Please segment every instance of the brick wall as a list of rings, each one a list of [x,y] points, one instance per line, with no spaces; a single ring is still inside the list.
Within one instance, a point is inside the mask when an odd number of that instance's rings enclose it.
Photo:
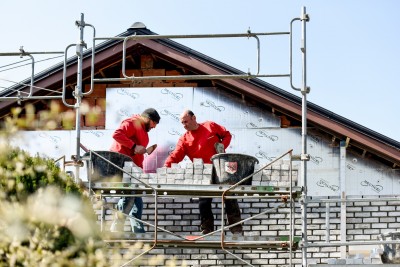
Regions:
[[[347,241],[377,240],[377,234],[398,230],[400,227],[400,223],[397,215],[399,211],[399,202],[385,202],[383,206],[381,201],[376,202],[368,202],[368,206],[351,204],[349,209],[359,209],[363,217],[357,217],[357,213],[347,213]],[[169,231],[185,236],[199,234],[199,219],[198,204],[190,198],[158,198],[158,225]],[[211,267],[222,266],[247,266],[240,261],[218,249],[192,248],[175,248],[159,248],[152,251],[150,255],[162,254],[169,258],[176,258],[180,264],[184,260],[188,266],[207,266]],[[266,215],[259,219],[254,219],[244,223],[244,237],[271,236],[277,236],[288,233],[289,229],[287,209],[280,209],[275,213]],[[289,253],[285,251],[252,250],[228,249],[233,253],[256,266],[280,266],[289,264]],[[323,204],[310,204],[308,210],[308,238],[310,242],[322,242],[326,241],[325,208]],[[311,247],[307,251],[308,263],[325,263],[335,258],[340,259],[340,247],[325,247],[321,248]],[[263,210],[273,207],[277,203],[264,200],[239,200],[243,219],[254,215]],[[331,204],[330,241],[340,241],[340,208],[336,205]],[[154,198],[144,197],[145,206],[143,220],[154,224]],[[221,200],[214,198],[213,203],[213,210],[217,229],[221,224]],[[302,258],[301,250],[295,250],[292,255],[293,266],[301,266]],[[296,235],[300,235],[301,224],[300,215],[300,207],[296,203],[296,219],[295,223]],[[362,262],[366,264],[371,263],[382,263],[379,257],[370,258],[365,254]],[[109,222],[112,218],[112,210],[107,210],[106,220]],[[125,226],[125,231],[129,231],[130,227],[128,219]],[[146,227],[148,234],[155,230],[151,227]],[[377,209],[377,212],[370,212],[371,208]],[[348,255],[348,260],[357,255]],[[116,203],[117,199],[113,199],[110,203]],[[108,222],[104,229],[108,229]],[[230,236],[229,231],[225,235]],[[381,212],[384,216],[379,215]]]
[[[367,202],[347,202],[347,241],[376,241],[379,234],[400,229],[400,201],[382,201],[373,198]],[[157,214],[158,226],[179,235],[186,236],[199,236],[199,214],[198,203],[196,195],[180,196],[176,197],[160,195],[157,199]],[[220,249],[203,247],[199,248],[192,247],[188,248],[176,247],[172,246],[153,249],[148,255],[165,255],[165,259],[176,259],[178,266],[184,265],[196,267],[210,266],[247,266],[246,264]],[[240,242],[249,241],[256,241],[266,237],[280,237],[290,235],[290,209],[288,204],[283,207],[264,214],[248,221],[244,222],[244,236],[235,238],[227,230],[226,238],[232,238]],[[255,266],[288,266],[290,257],[289,250],[248,249],[228,248],[230,252]],[[326,204],[313,202],[308,204],[308,238],[310,242],[326,242]],[[281,199],[249,198],[238,199],[242,212],[242,220],[274,208],[283,203]],[[340,258],[340,247],[310,247],[307,252],[309,264],[327,263],[333,259]],[[340,241],[340,203],[329,203],[330,213],[330,241]],[[146,195],[142,198],[145,202],[143,220],[152,224],[155,224],[155,200],[153,196]],[[295,236],[301,236],[301,208],[297,200],[294,203],[294,218]],[[381,263],[379,256],[371,257],[365,255],[360,259],[359,254],[357,261],[352,259],[354,256],[350,250],[346,260],[355,263]],[[215,224],[218,229],[221,225],[221,199],[214,198],[213,205]],[[292,257],[293,266],[301,266],[302,260],[301,249],[293,250]],[[106,208],[104,229],[108,231],[113,215],[113,210]],[[154,228],[150,226],[145,226],[147,233],[143,235],[137,235],[131,240],[140,239],[154,233]],[[114,208],[118,198],[114,197],[107,200],[109,207]],[[130,222],[126,219],[125,232],[130,233]],[[256,178],[253,182],[257,184],[266,183],[264,175],[259,182]],[[277,177],[277,172],[275,172],[275,184],[282,182]],[[162,170],[162,173],[172,173],[177,172],[172,170]],[[286,172],[284,167],[279,176],[284,177]],[[280,169],[287,163],[282,163],[278,165]],[[214,235],[219,241],[220,233]],[[278,169],[276,165],[272,168]],[[98,211],[100,221],[100,211]],[[164,237],[168,237],[167,232]]]

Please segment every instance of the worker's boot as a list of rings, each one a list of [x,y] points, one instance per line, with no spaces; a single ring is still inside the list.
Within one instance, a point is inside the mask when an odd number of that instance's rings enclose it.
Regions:
[[[243,230],[242,223],[239,224],[231,227],[230,226],[230,231],[234,234],[238,235],[242,235],[243,234]],[[227,215],[228,221],[228,225],[231,225],[236,223],[242,220],[240,216],[237,216]]]
[[[134,204],[134,202],[135,198],[122,197],[124,198],[120,198],[117,204],[117,211],[115,211],[114,219],[110,228],[111,233],[112,232],[124,232],[124,225],[126,220],[127,214],[129,214]]]
[[[228,225],[231,225],[241,221],[241,215],[239,206],[236,200],[232,199],[234,200],[226,200],[225,204],[228,222]],[[237,235],[241,235],[243,234],[243,230],[242,223],[241,223],[234,226],[230,227],[230,231],[234,234]]]
[[[124,226],[126,217],[119,211],[116,211],[114,217],[115,215],[115,217],[110,228],[110,231],[113,232],[124,232]]]
[[[200,227],[201,233],[202,234],[204,235],[214,231],[214,222],[213,218],[201,218],[201,223]]]
[[[214,231],[214,218],[211,205],[212,201],[212,198],[200,198],[199,201],[200,221],[201,220],[200,230],[203,235]]]

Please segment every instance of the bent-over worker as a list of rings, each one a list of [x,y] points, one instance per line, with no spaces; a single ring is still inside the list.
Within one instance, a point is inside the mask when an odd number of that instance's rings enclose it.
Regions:
[[[164,166],[171,167],[171,163],[180,163],[187,155],[191,161],[196,158],[201,158],[204,163],[211,163],[211,158],[216,152],[216,147],[223,145],[224,149],[228,147],[232,137],[229,131],[224,127],[212,121],[208,121],[201,123],[197,123],[195,114],[190,110],[185,110],[180,117],[181,122],[186,131],[179,139],[177,144],[174,150],[165,161]],[[203,235],[214,231],[214,218],[211,205],[212,202],[212,198],[200,198],[199,202],[200,218],[201,222],[200,229]],[[225,202],[225,208],[229,225],[239,222],[241,219],[241,215],[238,203],[236,199],[227,199]],[[235,234],[242,234],[242,225],[239,224],[230,228],[231,232]]]
[[[160,117],[157,111],[153,108],[148,108],[141,113],[133,116],[122,121],[118,129],[115,130],[112,136],[114,140],[111,146],[110,150],[116,152],[124,154],[132,158],[134,164],[143,169],[144,154],[146,153],[146,148],[149,142],[148,132],[152,129],[156,127],[160,120]],[[117,206],[118,210],[127,215],[137,218],[141,220],[143,207],[143,201],[141,197],[124,197],[119,200]],[[123,231],[123,227],[125,222],[125,216],[121,214],[117,214],[117,215],[111,226],[111,231]],[[142,223],[131,218],[130,220],[132,232],[137,233],[144,233],[145,231]]]

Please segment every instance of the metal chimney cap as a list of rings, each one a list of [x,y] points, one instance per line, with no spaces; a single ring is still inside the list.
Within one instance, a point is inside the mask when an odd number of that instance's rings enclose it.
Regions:
[[[130,28],[131,29],[145,29],[146,27],[146,25],[144,23],[140,22],[135,22],[135,24],[134,22]]]

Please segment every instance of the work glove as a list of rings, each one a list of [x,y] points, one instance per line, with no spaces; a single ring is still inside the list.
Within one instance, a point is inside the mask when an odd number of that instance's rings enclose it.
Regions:
[[[215,149],[216,153],[225,153],[225,149],[223,144],[218,142],[214,144]]]
[[[146,153],[146,148],[144,146],[138,145],[134,145],[133,149],[133,153],[136,154],[142,154]]]

